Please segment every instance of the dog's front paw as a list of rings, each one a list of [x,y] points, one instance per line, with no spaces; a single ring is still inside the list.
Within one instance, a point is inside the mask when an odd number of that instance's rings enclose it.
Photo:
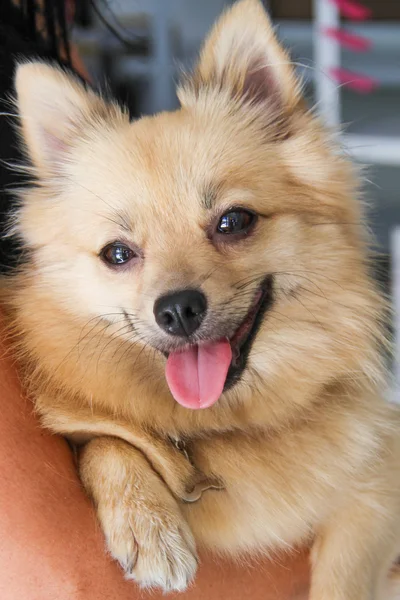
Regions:
[[[121,440],[104,437],[92,440],[84,447],[80,454],[80,474],[86,489],[94,501],[99,519],[111,554],[122,566],[128,578],[134,579],[143,587],[160,587],[165,591],[183,591],[196,574],[197,562],[194,539],[189,527],[180,510],[178,503],[162,479],[158,476],[140,451]]]
[[[183,591],[193,579],[197,569],[197,560],[194,540],[188,526],[182,518],[163,514],[165,515],[153,515],[150,521],[146,519],[141,525],[142,535],[137,540],[138,551],[136,563],[129,572],[129,576],[136,580],[144,587],[160,587],[165,591]]]
[[[147,499],[138,500],[137,496],[126,493],[125,498],[112,505],[107,502],[98,504],[99,516],[110,553],[122,566],[128,578],[136,580],[142,587],[159,587],[166,591],[183,591],[192,580],[197,568],[197,561],[195,545],[192,533],[174,501],[165,494],[158,501],[156,506]],[[160,500],[165,500],[165,507],[160,507]]]

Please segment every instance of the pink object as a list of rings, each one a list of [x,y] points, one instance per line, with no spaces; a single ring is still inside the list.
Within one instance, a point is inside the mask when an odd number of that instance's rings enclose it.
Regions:
[[[340,83],[360,93],[368,94],[375,90],[378,86],[378,81],[369,77],[358,74],[347,70],[342,68],[333,68],[330,72],[333,77]]]
[[[207,408],[214,404],[222,394],[232,357],[232,350],[229,341],[224,339],[217,342],[210,342],[203,344],[190,346],[182,351],[172,352],[167,359],[165,375],[171,392],[177,402],[186,408],[195,409]]]
[[[369,39],[356,35],[344,30],[335,28],[326,28],[324,31],[328,36],[338,41],[342,45],[346,47],[351,50],[361,52],[368,51],[372,47],[372,43]]]
[[[360,21],[365,20],[370,18],[372,14],[372,11],[358,2],[351,0],[331,0],[338,8],[342,14],[344,16],[352,20]]]

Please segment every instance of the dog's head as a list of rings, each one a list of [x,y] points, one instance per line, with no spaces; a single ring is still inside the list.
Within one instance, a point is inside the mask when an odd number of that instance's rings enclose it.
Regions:
[[[31,268],[39,285],[62,309],[85,324],[96,318],[112,325],[106,335],[122,336],[138,349],[142,360],[154,360],[154,348],[160,353],[155,369],[165,360],[166,381],[176,401],[189,408],[210,407],[225,392],[225,398],[258,387],[260,380],[297,381],[299,388],[311,379],[317,386],[342,372],[359,369],[375,308],[364,266],[364,251],[351,167],[331,147],[318,122],[306,107],[288,56],[277,44],[268,19],[258,0],[243,0],[222,17],[207,40],[194,73],[179,87],[180,110],[132,122],[120,107],[107,102],[63,72],[39,63],[20,65],[16,75],[17,100],[23,138],[38,181],[34,189],[24,193],[15,228],[32,254]]]

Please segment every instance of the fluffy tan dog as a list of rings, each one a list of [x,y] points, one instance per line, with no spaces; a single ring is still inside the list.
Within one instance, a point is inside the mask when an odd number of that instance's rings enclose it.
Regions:
[[[332,146],[321,125],[306,107],[288,57],[275,40],[269,20],[257,0],[243,0],[222,17],[207,40],[193,75],[179,88],[180,110],[131,123],[123,109],[102,99],[69,76],[45,64],[24,64],[17,69],[16,88],[22,135],[36,180],[30,189],[23,191],[13,227],[27,251],[27,263],[4,284],[9,312],[17,338],[22,373],[45,425],[79,443],[79,466],[83,484],[93,500],[111,553],[140,585],[182,590],[193,578],[197,565],[195,545],[235,556],[287,550],[301,544],[313,544],[312,600],[384,600],[387,574],[400,548],[400,454],[397,411],[382,399],[385,378],[381,360],[383,304],[371,279],[353,168]]]

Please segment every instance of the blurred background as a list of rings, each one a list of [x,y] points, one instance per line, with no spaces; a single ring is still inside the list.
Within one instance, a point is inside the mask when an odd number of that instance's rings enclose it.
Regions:
[[[279,38],[289,50],[298,70],[305,82],[306,94],[311,105],[315,105],[329,126],[339,127],[343,148],[354,160],[365,164],[363,193],[368,205],[368,219],[377,242],[376,274],[394,301],[395,315],[392,326],[396,337],[397,351],[394,367],[400,383],[400,65],[400,0],[265,0],[264,4],[272,18]],[[201,42],[215,19],[233,0],[78,0],[73,38],[93,79],[102,85],[106,80],[114,94],[129,106],[133,117],[177,107],[175,85],[182,70],[188,69],[197,56]]]

